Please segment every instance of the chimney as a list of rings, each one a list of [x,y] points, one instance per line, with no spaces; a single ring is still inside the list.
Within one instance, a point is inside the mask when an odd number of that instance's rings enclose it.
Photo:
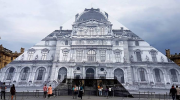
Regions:
[[[169,59],[170,57],[170,49],[167,49],[166,51],[166,55]]]
[[[21,50],[21,53],[24,53],[24,48],[21,48],[20,52]]]
[[[60,26],[60,33],[62,30],[62,26]]]
[[[123,27],[121,27],[121,31],[123,31]]]

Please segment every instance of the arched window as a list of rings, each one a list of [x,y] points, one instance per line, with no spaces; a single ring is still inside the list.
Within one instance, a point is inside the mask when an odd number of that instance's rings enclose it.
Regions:
[[[156,83],[157,82],[162,82],[163,80],[163,75],[162,71],[156,68],[155,70],[154,68],[154,73]]]
[[[37,75],[37,78],[35,79],[39,80],[43,80],[45,73],[45,68],[40,68],[36,71]]]
[[[64,67],[63,67],[59,69],[58,75],[58,79],[62,81],[66,78],[67,78],[67,69]]]
[[[6,81],[7,80],[11,80],[13,78],[15,70],[16,69],[12,67],[8,69],[7,71],[8,73]]]
[[[27,80],[29,76],[29,74],[30,68],[26,67],[21,71],[21,80]]]
[[[124,74],[123,70],[118,68],[118,70],[117,68],[114,72],[114,78],[116,78],[120,83],[124,83]]]
[[[97,61],[96,60],[96,52],[93,50],[89,50],[87,54],[88,61],[93,62]]]
[[[88,68],[86,71],[86,79],[94,79],[94,70],[92,68]]]
[[[146,72],[144,68],[139,68],[139,73],[141,82],[142,81],[146,81],[146,75],[145,74]]]
[[[171,69],[170,71],[171,75],[171,78],[172,82],[178,82],[178,73],[175,69]]]

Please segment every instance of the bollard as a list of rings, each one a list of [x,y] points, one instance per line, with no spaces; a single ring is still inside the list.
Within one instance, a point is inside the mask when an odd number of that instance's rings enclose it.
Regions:
[[[165,100],[165,93],[164,95],[164,100]]]
[[[27,97],[25,98],[28,98],[29,92],[27,89]]]
[[[159,100],[160,100],[160,92],[159,94]]]

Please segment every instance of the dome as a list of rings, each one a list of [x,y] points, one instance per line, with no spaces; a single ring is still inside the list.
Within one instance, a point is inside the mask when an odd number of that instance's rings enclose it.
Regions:
[[[83,15],[81,15],[77,18],[77,22],[85,21],[88,20],[93,19],[101,21],[104,20],[102,21],[107,21],[107,17],[106,19],[107,15],[106,13],[106,17],[104,14],[103,16],[103,12],[102,14],[99,9],[95,9],[91,8],[92,9],[85,9],[83,13],[81,14]]]

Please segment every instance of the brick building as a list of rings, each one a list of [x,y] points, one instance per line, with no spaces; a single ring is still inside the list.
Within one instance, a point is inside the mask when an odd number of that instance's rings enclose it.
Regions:
[[[179,54],[175,53],[174,55],[170,54],[170,49],[167,49],[166,52],[166,56],[178,65],[180,66],[180,52]]]
[[[21,47],[20,52],[19,54],[16,50],[14,53],[10,50],[5,48],[1,45],[0,46],[0,70],[2,68],[12,61],[24,52],[24,48],[22,48]]]

